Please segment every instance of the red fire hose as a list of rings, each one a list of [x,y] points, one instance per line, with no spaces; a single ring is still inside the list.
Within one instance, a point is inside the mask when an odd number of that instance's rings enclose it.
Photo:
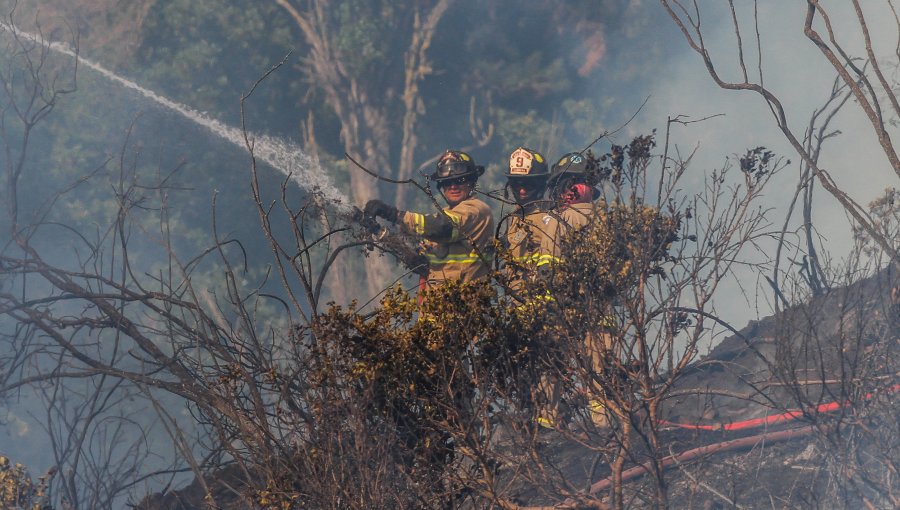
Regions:
[[[662,459],[662,468],[665,469],[675,464],[689,461],[702,456],[725,451],[747,448],[755,445],[762,441],[771,442],[783,441],[808,435],[813,431],[812,425],[778,432],[765,433],[708,445],[685,451],[679,454],[666,457]],[[626,481],[650,472],[652,468],[652,462],[647,462],[622,472],[622,482]],[[593,494],[610,488],[613,482],[611,477],[595,482],[590,488],[590,493]]]
[[[420,275],[418,289],[417,300],[417,304],[421,307],[424,301],[424,294],[427,288],[427,279],[424,275]]]
[[[791,410],[784,413],[737,422],[727,423],[705,424],[687,424],[671,422],[660,420],[659,424],[664,426],[696,430],[720,430],[731,431],[748,429],[788,422],[803,416],[804,412],[801,410]],[[809,410],[809,414],[814,414],[832,412],[850,404],[847,402],[831,402],[819,405]],[[882,390],[891,393],[900,391],[900,383]],[[865,395],[864,400],[869,400],[875,396],[875,392],[870,392]]]
[[[814,429],[813,425],[791,429],[766,433],[707,445],[666,457],[661,460],[662,470],[683,462],[688,462],[698,457],[715,453],[752,447],[762,441],[771,442],[784,441],[811,434]],[[712,424],[685,424],[662,421],[658,423],[666,426],[698,430],[720,430],[731,431],[748,429],[792,421],[804,415],[802,410],[792,410],[780,414],[737,422]],[[622,483],[650,472],[653,468],[653,462],[649,461],[622,472]],[[811,409],[811,414],[832,412],[847,406],[850,402],[830,402]],[[612,487],[613,481],[611,476],[593,484],[588,493],[594,494]],[[892,393],[900,391],[900,383],[880,390],[883,392]],[[871,392],[865,395],[864,400],[871,400],[877,393]]]

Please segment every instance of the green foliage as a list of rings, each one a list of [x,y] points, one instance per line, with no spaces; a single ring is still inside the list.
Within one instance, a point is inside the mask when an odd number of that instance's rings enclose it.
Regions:
[[[52,510],[48,503],[47,484],[48,475],[43,475],[36,482],[31,478],[26,469],[22,464],[11,465],[10,460],[6,457],[0,454],[0,507],[9,510]]]
[[[605,124],[603,120],[606,116],[610,106],[604,102],[612,100],[611,96],[603,99],[579,98],[566,98],[561,105],[561,123],[563,127],[562,139],[575,141],[580,145],[575,148],[581,149],[598,136],[604,133]],[[561,148],[564,152],[565,148]]]
[[[372,317],[334,307],[319,319],[313,333],[320,341],[335,342],[334,348],[324,347],[331,357],[321,365],[335,368],[339,379],[353,381],[356,386],[372,392],[366,406],[371,416],[387,419],[400,429],[400,434],[416,456],[430,458],[434,469],[442,469],[452,451],[447,429],[450,422],[472,420],[479,406],[473,401],[477,389],[479,399],[494,400],[500,392],[513,403],[528,398],[528,390],[516,386],[517,378],[534,359],[528,353],[542,350],[535,343],[542,339],[526,336],[514,308],[502,305],[494,287],[484,281],[468,284],[452,283],[438,287],[425,294],[423,302],[420,306],[415,298],[397,286],[387,294]]]
[[[567,297],[574,303],[585,297],[606,296],[611,301],[627,289],[633,288],[650,275],[665,275],[661,264],[670,260],[669,247],[677,240],[680,229],[680,215],[669,216],[661,213],[658,209],[635,202],[630,204],[598,204],[596,220],[566,239],[563,250],[567,255],[559,266],[557,277],[571,285],[576,293]]]
[[[245,1],[229,2],[207,1],[155,2],[142,29],[144,35],[137,58],[129,68],[130,72],[151,88],[201,111],[218,112],[215,116],[236,124],[239,98],[265,70],[278,61],[296,44],[288,21],[274,3]],[[286,90],[267,90],[268,102],[277,102],[279,107],[268,112],[274,115],[285,111],[285,106],[296,102],[286,93],[301,94],[295,82]],[[283,122],[288,119],[274,118],[270,122]]]
[[[545,97],[569,91],[572,86],[572,79],[568,75],[562,58],[554,56],[549,56],[540,51],[522,55],[517,55],[509,60],[479,60],[471,71],[490,84],[503,97],[511,97],[531,98],[528,102],[532,105]]]
[[[366,72],[376,71],[378,67],[387,66],[385,60],[393,55],[387,54],[391,48],[390,41],[394,37],[397,9],[389,2],[375,2],[363,0],[351,0],[338,3],[334,13],[337,35],[337,46],[342,56],[342,62],[347,68],[351,76],[361,79],[365,78]]]
[[[545,146],[548,142],[547,137],[551,128],[549,120],[540,116],[536,110],[530,110],[526,112],[517,112],[501,109],[498,113],[498,135],[502,141],[503,153],[509,155],[516,147],[523,146],[537,148]],[[506,172],[506,162],[504,157],[500,170]],[[552,156],[544,154],[548,159]],[[535,149],[540,151],[543,149]]]

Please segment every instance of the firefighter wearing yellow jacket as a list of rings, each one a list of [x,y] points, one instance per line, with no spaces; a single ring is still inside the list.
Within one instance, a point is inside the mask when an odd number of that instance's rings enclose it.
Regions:
[[[471,156],[461,151],[447,150],[438,161],[436,171],[429,177],[434,181],[449,206],[437,213],[423,213],[400,210],[379,200],[371,200],[365,205],[364,212],[367,216],[380,217],[397,224],[406,232],[423,238],[423,245],[429,264],[427,280],[430,286],[449,280],[470,281],[489,274],[492,259],[494,223],[491,211],[487,204],[474,196],[476,181],[484,171],[483,166],[477,166]]]
[[[572,152],[564,155],[553,165],[548,183],[549,197],[555,204],[555,217],[559,219],[552,252],[555,257],[564,257],[560,252],[560,245],[564,236],[583,228],[593,221],[603,221],[594,202],[596,190],[592,184],[592,163],[582,153]],[[592,369],[598,374],[607,371],[606,362],[613,354],[614,340],[607,330],[614,322],[611,316],[603,317],[596,331],[588,334],[584,341],[585,353],[590,357]],[[609,413],[602,389],[592,386],[588,403],[593,423],[599,427],[609,426]]]
[[[547,268],[555,260],[554,249],[554,239],[557,228],[557,220],[547,212],[544,196],[550,174],[545,158],[537,151],[520,146],[510,154],[507,172],[505,176],[507,180],[506,186],[516,202],[517,208],[508,218],[505,240],[514,266],[508,273],[510,280],[510,286],[514,293],[521,290],[524,281],[536,278],[540,270]]]
[[[558,162],[553,165],[547,185],[550,190],[550,199],[555,203],[556,214],[560,221],[559,227],[561,231],[556,233],[554,237],[558,238],[562,236],[565,231],[579,230],[592,221],[596,215],[595,207],[593,203],[595,190],[588,182],[590,170],[588,160],[580,152],[571,152],[562,156]],[[559,256],[559,242],[555,242],[554,255]]]
[[[518,207],[503,221],[508,221],[504,236],[511,261],[506,270],[512,297],[516,300],[518,310],[528,314],[533,313],[532,304],[549,299],[549,294],[543,293],[534,294],[533,290],[528,289],[526,283],[542,277],[542,271],[549,270],[556,258],[554,254],[555,235],[558,229],[558,220],[548,213],[544,197],[550,172],[545,158],[537,151],[520,146],[510,154],[506,176],[507,191],[511,192]],[[532,390],[532,398],[536,406],[536,422],[542,426],[552,427],[556,425],[560,395],[560,388],[556,373],[543,374]]]

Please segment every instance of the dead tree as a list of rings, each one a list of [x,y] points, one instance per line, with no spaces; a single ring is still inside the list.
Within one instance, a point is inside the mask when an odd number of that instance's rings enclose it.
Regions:
[[[782,100],[764,84],[764,52],[756,10],[752,13],[751,26],[756,27],[756,36],[752,40],[760,60],[755,67],[745,59],[743,49],[746,39],[742,32],[742,21],[739,17],[733,1],[729,1],[735,32],[739,74],[738,78],[729,78],[721,75],[713,57],[714,49],[705,46],[701,21],[702,11],[698,4],[671,0],[660,0],[663,6],[681,31],[692,50],[700,56],[714,82],[725,90],[750,91],[759,95],[773,115],[777,127],[821,185],[869,236],[895,261],[900,259],[895,239],[886,238],[864,207],[836,184],[829,171],[820,165],[815,147],[803,143],[803,135],[788,123]],[[900,163],[888,127],[890,116],[900,116],[900,104],[896,96],[895,85],[887,79],[883,68],[890,64],[877,58],[865,12],[860,1],[852,1],[855,15],[853,21],[862,35],[863,52],[860,56],[851,54],[844,34],[836,33],[831,21],[828,9],[817,0],[808,0],[804,24],[797,27],[814,45],[855,100],[855,104],[866,117],[885,157],[900,179]]]
[[[829,484],[828,495],[848,507],[888,507],[897,506],[897,486],[889,474],[896,471],[896,406],[891,403],[897,378],[890,366],[896,362],[897,342],[895,294],[898,253],[896,222],[896,189],[892,186],[866,207],[836,184],[830,172],[847,171],[820,160],[823,143],[839,134],[840,126],[834,127],[834,114],[842,108],[859,109],[871,128],[870,134],[896,176],[900,176],[900,166],[890,128],[899,113],[895,82],[885,70],[897,65],[896,49],[880,50],[874,42],[882,28],[898,28],[895,6],[890,2],[876,5],[855,1],[848,2],[849,15],[839,15],[853,30],[840,29],[835,22],[838,8],[813,0],[806,1],[804,21],[796,27],[814,47],[831,73],[822,82],[834,80],[831,96],[812,116],[804,136],[786,120],[784,100],[764,84],[765,26],[755,9],[742,16],[736,2],[728,2],[736,40],[738,77],[727,77],[719,72],[724,63],[713,55],[720,49],[706,46],[701,18],[708,13],[695,2],[661,1],[693,50],[700,56],[715,84],[726,90],[748,90],[762,97],[782,134],[803,160],[797,195],[803,194],[804,249],[788,247],[783,232],[779,242],[773,284],[779,327],[772,340],[779,351],[767,371],[769,378],[755,383],[760,395],[776,385],[783,393],[768,398],[780,411],[802,412],[802,420],[811,424]],[[827,262],[818,259],[810,224],[814,178],[852,218],[853,245]],[[802,270],[797,277],[779,270],[780,254],[793,248]],[[747,27],[755,31],[751,48],[759,57],[754,65],[744,58]],[[872,24],[874,9],[883,8],[880,24]],[[826,403],[834,408],[831,413],[820,411]]]
[[[421,118],[426,112],[420,88],[422,81],[435,71],[427,55],[439,23],[453,4],[452,0],[400,3],[387,10],[389,20],[382,20],[386,27],[367,43],[385,49],[386,55],[402,55],[402,62],[395,62],[391,56],[383,56],[370,62],[354,62],[365,59],[346,47],[344,30],[352,30],[351,24],[365,22],[364,16],[353,19],[339,19],[335,5],[327,0],[274,0],[292,19],[310,50],[309,56],[303,62],[311,85],[322,91],[326,102],[340,121],[344,150],[364,166],[386,177],[400,181],[412,178],[421,161],[430,157],[421,154],[417,134]],[[349,201],[360,204],[373,197],[372,191],[378,189],[372,177],[351,167]],[[470,120],[474,144],[481,147],[490,141],[493,131],[490,123],[484,128],[480,121],[484,111],[490,111],[490,104],[476,106],[473,98]],[[373,297],[389,282],[389,269],[379,261],[368,265],[371,274],[366,280],[366,290]],[[406,187],[389,189],[394,194],[393,201],[402,207],[407,204]],[[341,265],[338,274],[346,285],[353,277],[348,268]],[[333,280],[332,288],[340,282]]]

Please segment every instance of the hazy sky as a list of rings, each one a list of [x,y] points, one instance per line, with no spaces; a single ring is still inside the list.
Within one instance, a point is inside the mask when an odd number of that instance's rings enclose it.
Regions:
[[[798,158],[778,130],[774,119],[761,97],[751,92],[721,90],[713,83],[698,55],[687,50],[686,42],[659,73],[665,77],[651,88],[652,99],[643,118],[643,123],[664,125],[667,115],[687,114],[695,119],[720,113],[726,116],[674,130],[673,135],[686,150],[694,143],[701,144],[700,163],[706,168],[720,164],[724,155],[740,153],[749,148],[764,144],[796,162]],[[834,70],[802,32],[806,9],[799,3],[768,1],[759,3],[760,28],[763,51],[764,84],[778,95],[786,109],[789,125],[801,137],[813,110],[824,103],[831,91]],[[877,142],[871,125],[852,100],[831,125],[843,131],[840,136],[828,141],[819,164],[833,175],[837,183],[861,203],[867,203],[889,185],[897,186],[897,178]],[[713,56],[720,74],[726,79],[738,81],[740,76],[735,65],[735,33],[729,17],[704,17],[707,30],[704,34],[708,47],[716,49]],[[883,2],[863,2],[868,10],[867,20],[875,38],[876,55],[889,58],[896,47],[897,33],[890,11],[874,9]],[[837,3],[832,19],[838,29],[842,43],[851,49],[858,49],[861,42],[858,29],[848,22],[853,14],[850,6],[843,2]],[[844,217],[832,208],[821,207],[817,212],[823,215],[821,229],[837,239],[844,228],[831,220]],[[742,25],[745,59],[752,64],[757,61],[748,9],[744,9],[746,23]],[[786,193],[793,193],[793,186],[786,186],[769,192],[778,202]],[[796,182],[797,168],[796,164],[781,177],[785,184]],[[896,135],[898,129],[888,126],[891,134]],[[736,2],[746,8],[752,2]],[[892,77],[896,69],[887,69]]]
[[[664,132],[667,116],[688,115],[693,119],[720,114],[725,116],[674,129],[673,137],[684,155],[699,143],[699,150],[686,182],[699,184],[702,173],[722,166],[726,157],[760,145],[768,147],[793,162],[772,184],[766,194],[766,205],[774,208],[768,217],[780,228],[797,183],[799,158],[782,135],[762,97],[752,92],[722,90],[715,85],[698,55],[690,50],[682,37],[659,72],[660,78],[649,87],[650,101],[633,128],[635,132],[644,132],[653,126]],[[805,2],[760,1],[758,7],[764,84],[780,98],[785,107],[789,125],[801,139],[813,111],[829,97],[835,73],[818,49],[804,36]],[[898,186],[897,177],[878,144],[872,127],[855,102],[850,101],[831,124],[843,134],[828,141],[820,159],[820,166],[830,172],[837,183],[861,204],[867,204],[889,186]],[[736,36],[726,2],[703,2],[704,39],[724,80],[742,81],[737,65]],[[818,186],[814,222],[817,229],[827,240],[827,249],[836,257],[844,256],[850,241],[849,223],[843,210]],[[863,2],[877,57],[885,59],[894,55],[898,35],[894,19],[886,2]],[[829,9],[842,45],[856,55],[862,55],[862,37],[849,2],[823,2]],[[737,2],[744,44],[744,56],[749,66],[751,81],[758,79],[756,46],[752,15],[752,2]],[[736,287],[732,286],[719,300],[719,311],[741,326],[756,313],[734,294]],[[745,274],[745,283],[753,285],[753,274]],[[895,75],[896,68],[888,68],[889,79]],[[897,128],[889,126],[890,133],[896,138]],[[822,23],[815,26],[823,34]]]

